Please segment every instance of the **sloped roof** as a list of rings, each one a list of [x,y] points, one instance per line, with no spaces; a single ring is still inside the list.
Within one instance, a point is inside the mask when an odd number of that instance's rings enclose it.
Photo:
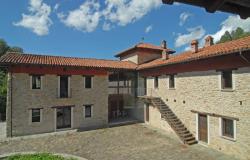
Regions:
[[[147,43],[140,43],[136,45],[135,46],[125,50],[115,55],[115,57],[120,57],[126,55],[132,50],[140,48],[143,49],[150,49],[155,50],[160,52],[158,53],[162,53],[163,50],[166,50],[167,52],[174,53],[175,51],[171,49],[167,48],[167,49],[162,48],[162,47]]]
[[[178,63],[186,62],[195,60],[204,59],[217,56],[230,54],[233,53],[246,50],[250,50],[250,36],[236,40],[231,41],[206,47],[202,48],[199,49],[198,52],[194,53],[192,51],[188,51],[174,55],[170,55],[169,59],[165,60],[159,59],[157,59],[148,63],[142,64],[138,67],[139,71],[141,69],[151,68],[161,66]]]
[[[218,56],[232,54],[241,51],[250,50],[250,36],[244,38],[210,46],[201,48],[195,53],[188,51],[184,52],[174,55],[169,55],[169,59],[165,60],[159,59],[154,60],[150,62],[139,65],[129,61],[124,61],[108,60],[98,59],[78,58],[72,57],[52,56],[44,55],[26,54],[12,53],[8,53],[1,57],[0,58],[0,65],[16,65],[20,64],[31,65],[37,65],[60,66],[84,67],[102,68],[111,69],[116,69],[139,70],[151,68],[168,65],[175,64],[192,61],[203,59],[210,58]],[[150,46],[147,44],[142,44],[139,46]]]
[[[80,58],[70,57],[54,56],[44,55],[26,54],[12,53],[8,53],[1,57],[0,58],[0,65],[14,65],[18,64],[33,65],[39,65],[58,66],[62,66],[83,67],[92,67],[97,68],[118,69],[130,69],[135,70],[137,66],[135,63],[127,61],[118,61],[112,60],[94,59]]]

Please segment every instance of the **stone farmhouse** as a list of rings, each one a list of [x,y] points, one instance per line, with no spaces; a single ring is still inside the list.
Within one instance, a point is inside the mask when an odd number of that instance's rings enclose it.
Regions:
[[[190,145],[198,143],[244,159],[250,159],[250,117],[250,36],[221,44],[214,44],[212,36],[208,36],[205,40],[205,45],[200,47],[197,40],[191,41],[191,49],[182,53],[174,54],[174,50],[168,48],[165,40],[160,46],[144,43],[140,43],[116,55],[119,60],[108,60],[66,57],[15,53],[8,53],[0,58],[0,65],[7,68],[8,72],[7,119],[7,136],[11,137],[60,131],[70,129],[79,129],[84,130],[104,127],[131,119],[162,129],[166,132],[176,134],[183,143]]]

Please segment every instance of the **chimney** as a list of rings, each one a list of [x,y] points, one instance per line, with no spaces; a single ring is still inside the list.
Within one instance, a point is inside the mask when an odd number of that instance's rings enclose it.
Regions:
[[[161,46],[164,50],[165,49],[167,48],[167,44],[166,40],[163,40],[161,44]]]
[[[197,53],[198,51],[198,44],[199,44],[197,40],[192,40],[191,45],[191,49],[193,53]]]
[[[214,44],[213,39],[213,37],[211,36],[207,36],[205,39],[205,46],[204,47],[212,46]]]
[[[169,56],[167,52],[165,48],[162,52],[162,60],[166,60],[170,57]]]

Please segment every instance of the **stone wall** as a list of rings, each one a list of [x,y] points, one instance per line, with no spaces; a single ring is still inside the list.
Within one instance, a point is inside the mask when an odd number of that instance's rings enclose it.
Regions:
[[[131,54],[124,56],[119,59],[122,61],[130,61],[136,64],[138,64],[138,57],[137,53],[132,53],[134,54]]]
[[[124,61],[129,61],[133,62],[137,64],[142,64],[156,59],[161,58],[162,55],[158,53],[160,52],[158,51],[146,51],[140,50],[142,51],[137,51],[128,55],[121,57],[121,60]]]
[[[10,92],[8,92],[7,117],[8,117],[7,122],[7,133],[9,137],[11,135],[10,131],[11,123],[11,112],[10,110],[12,102],[12,136],[17,136],[40,133],[51,132],[56,131],[56,114],[54,106],[61,106],[74,105],[73,109],[72,118],[72,128],[82,128],[95,127],[107,125],[108,121],[108,80],[107,76],[93,76],[93,88],[89,89],[84,89],[84,80],[83,76],[79,75],[74,75],[70,76],[70,83],[72,95],[71,98],[57,98],[58,79],[58,75],[46,75],[42,76],[42,90],[32,90],[30,86],[30,74],[17,73],[12,75],[12,101],[10,99]],[[31,123],[31,108],[44,108],[41,110],[42,114],[42,121],[39,123]],[[93,104],[93,117],[89,118],[84,118],[84,104]],[[9,90],[11,87],[11,83],[9,83]],[[10,73],[9,78],[10,80]]]
[[[250,116],[250,67],[240,68],[233,71],[233,91],[223,91],[220,86],[221,80],[221,73],[214,70],[199,72],[190,72],[177,74],[175,80],[175,89],[169,89],[169,77],[166,75],[159,77],[159,89],[154,89],[155,94],[158,94],[192,133],[197,137],[196,124],[196,113],[192,113],[191,110],[210,113],[214,113],[226,116],[239,118],[239,121],[236,121],[236,140],[229,140],[220,136],[219,117],[209,116],[209,127],[208,144],[202,143],[203,144],[223,152],[227,154],[231,154],[244,159],[250,159],[249,153],[250,149]],[[151,119],[149,123],[159,128],[162,128],[162,121],[159,112],[151,106],[150,113],[150,117]],[[153,77],[148,77],[147,82],[148,88],[153,88]],[[165,127],[169,127],[166,124]]]

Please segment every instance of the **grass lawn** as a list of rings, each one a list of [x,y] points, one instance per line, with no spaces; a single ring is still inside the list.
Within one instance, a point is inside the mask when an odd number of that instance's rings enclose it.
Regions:
[[[51,154],[47,153],[40,153],[36,154],[31,154],[21,155],[19,154],[8,157],[3,159],[4,160],[76,160],[72,158],[68,159],[70,158],[65,158],[61,156]]]

